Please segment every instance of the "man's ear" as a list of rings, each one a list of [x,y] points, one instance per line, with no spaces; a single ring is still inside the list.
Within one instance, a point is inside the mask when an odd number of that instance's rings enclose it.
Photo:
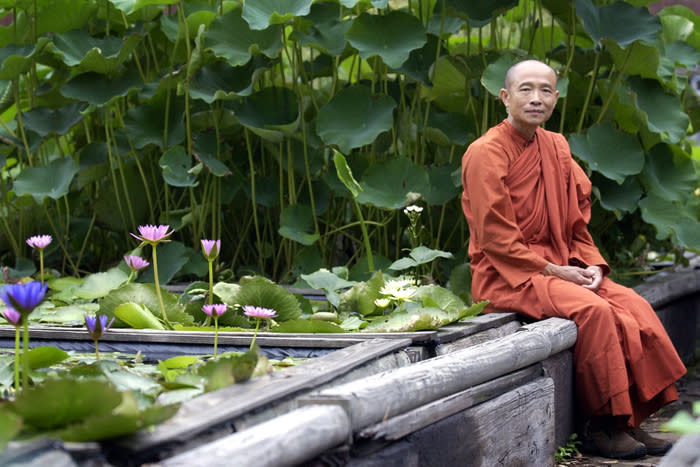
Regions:
[[[509,97],[508,91],[504,88],[501,88],[499,93],[499,97],[505,106],[508,107],[507,101]]]

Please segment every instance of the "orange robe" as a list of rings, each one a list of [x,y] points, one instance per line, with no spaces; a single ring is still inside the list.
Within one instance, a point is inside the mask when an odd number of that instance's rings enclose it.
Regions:
[[[611,271],[589,234],[591,183],[579,165],[572,159],[566,139],[562,135],[539,128],[530,140],[505,120],[470,145],[462,160],[463,208],[470,230],[469,252],[472,275],[472,293],[475,300],[490,300],[486,311],[513,311],[537,320],[553,317],[571,318],[578,326],[578,338],[574,350],[574,358],[578,408],[582,417],[610,415],[622,417],[627,427],[635,427],[662,406],[678,398],[674,383],[686,370],[656,314],[650,305],[633,290],[618,284],[606,277],[597,293],[565,280],[540,273],[549,262],[557,265],[600,266],[606,276]]]

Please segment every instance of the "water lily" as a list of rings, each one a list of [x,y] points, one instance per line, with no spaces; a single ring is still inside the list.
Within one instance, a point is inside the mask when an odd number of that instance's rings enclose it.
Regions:
[[[98,341],[106,331],[110,328],[114,321],[114,317],[107,323],[108,316],[104,315],[95,316],[89,315],[85,315],[84,317],[88,332],[93,339],[95,348],[96,359],[100,360]]]
[[[37,249],[42,250],[48,246],[52,241],[52,235],[35,235],[37,236],[32,236],[27,239],[26,242],[30,247]]]
[[[0,313],[8,322],[14,325],[16,329],[15,338],[15,351],[14,374],[14,387],[16,392],[18,392],[20,387],[19,370],[20,363],[19,359],[20,351],[19,353],[20,343],[20,330],[22,323],[22,315],[12,308],[4,308]]]
[[[157,248],[158,243],[168,241],[168,237],[173,233],[169,225],[159,225],[157,226],[148,224],[137,227],[140,235],[130,234],[134,237],[142,241],[142,245],[147,244],[152,245],[152,255],[154,278],[156,293],[158,300],[163,321],[168,327],[172,328],[166,314],[159,282],[157,258]]]
[[[174,231],[170,229],[170,225],[152,225],[148,224],[146,225],[138,226],[139,234],[141,235],[130,234],[140,240],[145,244],[154,245],[164,241],[169,241],[168,238]]]
[[[202,307],[203,312],[214,319],[215,326],[214,347],[213,354],[215,358],[217,354],[218,334],[218,318],[222,315],[228,310],[228,306],[225,304],[207,304]]]
[[[213,262],[218,256],[220,251],[221,245],[220,239],[214,240],[210,240],[202,239],[201,242],[203,255],[204,255],[208,262],[209,291],[208,296],[208,303],[213,304]],[[208,316],[205,323],[208,327],[210,323],[210,317]]]
[[[209,240],[203,239],[201,240],[202,250],[204,255],[208,261],[213,261],[218,255],[220,251],[221,245],[221,239],[213,240]]]
[[[146,260],[140,256],[132,255],[125,255],[124,259],[126,263],[130,269],[130,273],[127,283],[131,282],[136,273],[136,272],[149,266],[151,264]]]
[[[250,350],[252,350],[254,345],[259,328],[261,320],[269,320],[277,316],[277,312],[273,309],[265,308],[257,306],[250,305],[246,305],[242,307],[242,308],[245,315],[254,318],[256,321],[256,326],[253,338],[250,346]]]
[[[44,300],[48,286],[38,281],[32,281],[27,283],[10,284],[6,284],[0,292],[0,298],[7,306],[12,308],[16,312],[20,314],[23,327],[22,374],[22,387],[26,388],[28,385],[29,368],[27,355],[29,348],[29,341],[28,318],[29,314]],[[18,340],[16,334],[16,356],[18,348]]]
[[[29,237],[26,241],[27,244],[34,249],[38,249],[40,258],[40,279],[43,284],[44,278],[44,264],[43,251],[52,241],[52,237],[49,235],[37,235]]]

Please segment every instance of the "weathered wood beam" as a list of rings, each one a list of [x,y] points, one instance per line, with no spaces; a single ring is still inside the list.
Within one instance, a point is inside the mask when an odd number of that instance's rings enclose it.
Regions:
[[[322,403],[339,404],[345,407],[352,421],[354,431],[388,418],[396,416],[441,398],[546,359],[550,356],[574,345],[577,334],[576,325],[571,321],[555,317],[525,326],[520,331],[508,336],[404,367],[382,373],[354,382],[320,391],[300,400],[300,404],[315,404]]]
[[[349,440],[352,435],[350,422],[344,410],[338,406],[318,405],[309,405],[243,431],[232,434],[202,446],[150,465],[166,467],[187,467],[202,465],[209,467],[226,466],[284,467],[297,465]]]

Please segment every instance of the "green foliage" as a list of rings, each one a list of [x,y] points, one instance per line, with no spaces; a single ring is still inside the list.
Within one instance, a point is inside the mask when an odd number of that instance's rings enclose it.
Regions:
[[[582,444],[580,440],[578,440],[578,436],[576,433],[572,433],[565,445],[557,447],[557,451],[555,453],[555,462],[558,464],[572,459],[576,457],[579,453],[579,447]]]
[[[700,58],[700,18],[684,6],[673,6],[651,16],[644,1],[615,2],[534,0],[390,2],[386,0],[343,0],[330,2],[263,0],[209,4],[191,0],[113,0],[107,9],[85,0],[38,1],[0,7],[9,24],[0,28],[1,191],[0,262],[19,267],[30,254],[22,239],[38,232],[51,233],[57,241],[46,252],[46,262],[62,276],[107,270],[135,245],[128,233],[145,223],[170,223],[176,230],[173,241],[159,249],[159,283],[205,277],[207,270],[197,250],[201,238],[221,238],[223,247],[216,267],[236,276],[257,275],[289,283],[322,267],[361,265],[366,279],[385,263],[399,261],[405,248],[413,248],[400,209],[419,200],[425,208],[425,247],[438,251],[461,252],[469,239],[460,204],[460,158],[469,143],[507,115],[496,98],[509,65],[524,58],[541,58],[558,70],[560,98],[547,129],[562,132],[595,184],[594,234],[614,267],[646,268],[633,254],[616,253],[643,234],[646,249],[700,249],[697,158],[686,135],[700,130],[700,97],[687,80]],[[457,260],[429,270],[434,280],[446,283]],[[147,270],[139,280],[150,283],[153,274]],[[107,293],[87,284],[83,292]],[[194,315],[195,299],[186,309]]]

